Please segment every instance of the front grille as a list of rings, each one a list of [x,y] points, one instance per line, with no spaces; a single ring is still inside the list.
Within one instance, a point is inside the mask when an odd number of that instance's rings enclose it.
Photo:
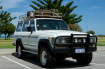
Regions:
[[[73,41],[73,43],[86,43],[87,41],[87,39],[85,38],[74,38]]]
[[[89,35],[79,35],[79,34],[75,36],[73,33],[71,36],[60,36],[55,39],[55,44],[67,44],[68,45],[69,44],[69,45],[73,45],[74,44],[74,45],[76,44],[80,46],[80,45],[83,45],[84,44],[84,45],[92,45],[95,44],[96,45],[97,42],[97,37],[96,36],[89,36]],[[95,39],[94,43],[90,43],[90,39],[91,37],[94,37]],[[58,42],[58,43],[56,42],[57,39],[59,39],[59,41],[61,41],[61,42]],[[61,39],[59,39],[60,37]],[[81,44],[79,45],[79,44]],[[61,40],[62,40],[62,41]]]
[[[75,38],[71,39],[70,37],[65,37],[66,44],[67,43],[86,43],[87,41],[87,39],[85,38]]]

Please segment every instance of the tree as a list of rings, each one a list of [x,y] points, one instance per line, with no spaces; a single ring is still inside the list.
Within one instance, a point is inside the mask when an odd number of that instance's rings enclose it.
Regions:
[[[88,35],[89,34],[95,35],[95,31],[91,30],[87,31]]]
[[[82,31],[81,27],[77,24],[69,24],[70,30],[82,32]]]
[[[72,6],[74,2],[75,1],[69,1],[66,5],[62,5],[62,4],[64,0],[38,0],[36,1],[36,0],[31,2],[33,3],[30,5],[34,10],[43,9],[58,9],[59,13],[62,13],[62,17],[64,21],[68,24],[70,24],[69,27],[71,28],[73,24],[74,24],[78,23],[82,20],[82,16],[77,16],[77,14],[73,13],[72,12],[79,6]],[[76,25],[80,26],[78,24]],[[70,25],[71,25],[71,26],[70,27]]]
[[[0,6],[0,9],[2,9],[2,6]],[[0,4],[1,2],[1,0],[0,0]]]
[[[2,6],[0,6],[0,9],[2,9]],[[0,4],[1,2],[1,0],[0,0]]]
[[[0,6],[0,9],[2,9],[2,6]]]
[[[12,35],[15,31],[16,27],[12,24],[8,24],[8,28],[7,26],[8,32],[7,31],[8,35],[7,38],[10,39],[10,35]]]
[[[0,9],[2,9],[2,6],[0,6]]]
[[[11,17],[11,14],[6,11],[1,11],[0,14],[0,32],[1,34],[5,34],[5,38],[6,40],[7,36],[9,33],[8,34],[9,30],[8,27],[12,25],[9,25],[12,23],[10,22],[16,18],[17,17]]]
[[[0,25],[3,22],[1,21],[1,17],[0,17]],[[0,38],[2,33],[1,33],[1,28],[0,28]],[[0,12],[1,12],[2,6],[0,6]],[[2,27],[0,26],[0,27]]]

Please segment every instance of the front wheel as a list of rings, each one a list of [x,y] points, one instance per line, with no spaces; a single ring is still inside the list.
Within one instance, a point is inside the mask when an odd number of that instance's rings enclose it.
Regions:
[[[47,67],[51,66],[52,62],[52,57],[49,51],[45,48],[41,48],[39,56],[40,59],[40,63],[42,67]]]
[[[78,55],[76,59],[78,63],[84,65],[88,65],[92,60],[92,53],[85,53],[87,54],[82,54]]]

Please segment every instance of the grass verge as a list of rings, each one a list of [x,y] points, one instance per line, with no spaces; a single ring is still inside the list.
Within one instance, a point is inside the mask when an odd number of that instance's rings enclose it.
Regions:
[[[97,45],[100,46],[105,46],[105,37],[98,37],[98,41]]]
[[[13,48],[14,48],[16,47],[12,45],[13,41],[13,39],[7,40],[6,40],[2,38],[0,38],[0,49]]]

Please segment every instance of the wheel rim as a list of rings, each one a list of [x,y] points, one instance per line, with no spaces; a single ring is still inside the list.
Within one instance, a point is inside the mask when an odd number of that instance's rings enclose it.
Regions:
[[[21,54],[21,47],[19,45],[18,50],[18,56],[22,55]]]
[[[40,61],[41,59],[41,64],[45,66],[47,62],[47,55],[46,51],[42,51]]]

